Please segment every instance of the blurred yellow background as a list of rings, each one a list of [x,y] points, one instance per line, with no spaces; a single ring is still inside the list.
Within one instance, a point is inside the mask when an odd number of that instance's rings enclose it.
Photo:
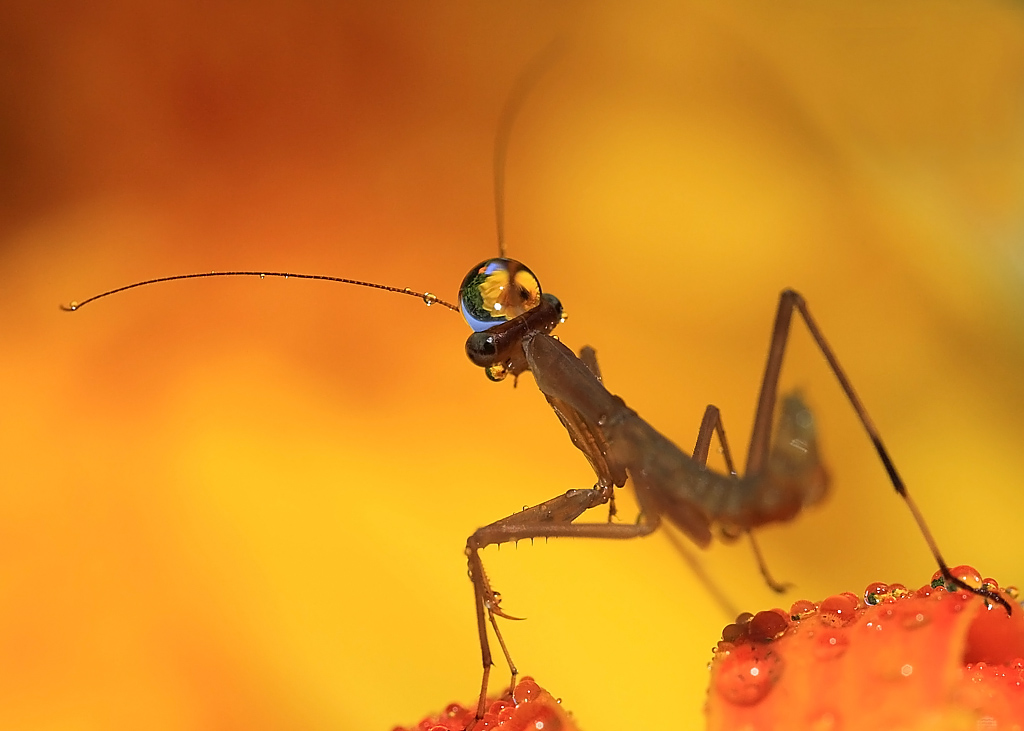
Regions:
[[[66,315],[56,305],[146,277],[219,269],[289,269],[427,289],[450,299],[469,266],[495,253],[490,152],[500,110],[519,72],[553,37],[566,37],[566,51],[529,98],[511,138],[507,195],[508,245],[566,305],[565,343],[596,346],[609,387],[688,450],[706,403],[720,405],[736,452],[744,454],[777,294],[786,285],[802,290],[853,379],[951,564],[972,563],[1006,584],[1024,581],[1015,539],[1024,507],[1024,384],[1024,8],[1012,2],[776,3],[512,3],[146,2],[103,0],[89,4],[10,2],[0,5],[0,546],[0,729],[384,729],[474,696],[480,668],[463,544],[474,528],[593,479],[529,378],[495,386],[465,360],[461,319],[407,298],[322,283],[244,280],[177,283],[127,293]],[[708,658],[727,617],[662,534],[627,544],[564,540],[488,549],[483,556],[508,611],[530,619],[504,627],[519,666],[564,700],[586,730],[700,727]],[[799,328],[783,378],[815,407],[835,490],[824,507],[761,535],[773,571],[799,588],[780,600],[765,589],[746,546],[716,546],[701,559],[734,606],[752,610],[864,587],[870,580],[924,584],[935,565],[823,363]]]

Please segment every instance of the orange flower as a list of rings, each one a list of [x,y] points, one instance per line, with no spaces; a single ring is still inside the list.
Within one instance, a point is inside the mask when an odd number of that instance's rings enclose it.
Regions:
[[[1010,617],[999,605],[986,605],[984,598],[947,586],[939,577],[915,592],[900,585],[870,584],[861,597],[848,593],[832,596],[818,604],[798,600],[788,613],[780,609],[743,615],[726,628],[715,652],[707,707],[708,729],[813,729],[822,731],[845,728],[958,729],[1021,728],[1024,723],[1024,616],[1016,601],[1016,590],[1001,591],[1015,609]],[[982,578],[967,566],[955,568],[953,574],[976,586],[999,590],[994,580]]]
[[[473,727],[474,731],[579,731],[570,717],[562,708],[560,703],[530,677],[524,677],[516,686],[511,700],[505,696],[493,701],[481,721]],[[464,731],[474,718],[474,710],[454,703],[438,715],[425,718],[409,730],[399,727],[393,731]]]
[[[714,657],[707,706],[708,731],[752,731],[782,729],[825,731],[856,728],[897,728],[912,731],[956,731],[1024,728],[1024,616],[1016,588],[1000,589],[994,579],[983,579],[971,566],[953,568],[956,578],[1001,594],[1014,610],[1009,616],[1001,606],[945,583],[937,571],[931,582],[914,592],[899,584],[872,583],[860,596],[850,593],[834,595],[817,604],[803,599],[794,603],[788,613],[780,608],[742,615],[724,629]],[[576,731],[575,724],[556,699],[527,676],[516,687],[514,697],[495,700],[473,731]],[[441,712],[404,731],[464,731],[475,716],[473,710],[454,703]]]

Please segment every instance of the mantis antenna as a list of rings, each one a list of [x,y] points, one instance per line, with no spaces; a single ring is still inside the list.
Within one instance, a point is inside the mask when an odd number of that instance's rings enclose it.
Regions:
[[[493,154],[494,194],[498,245],[500,258],[505,258],[506,252],[504,233],[504,217],[505,173],[509,143],[514,123],[527,98],[542,77],[560,56],[564,49],[564,39],[556,38],[534,58],[518,77],[500,115],[498,128],[495,138]]]
[[[441,299],[429,292],[420,292],[407,288],[400,288],[363,281],[325,275],[301,274],[282,272],[248,271],[215,271],[207,272],[168,276],[146,280],[109,290],[80,301],[73,301],[67,305],[60,305],[62,310],[70,312],[75,311],[92,302],[125,291],[145,286],[172,281],[219,277],[258,277],[262,279],[269,277],[328,281],[377,289],[415,297],[422,299],[427,306],[440,305],[456,312],[460,311],[458,306]]]

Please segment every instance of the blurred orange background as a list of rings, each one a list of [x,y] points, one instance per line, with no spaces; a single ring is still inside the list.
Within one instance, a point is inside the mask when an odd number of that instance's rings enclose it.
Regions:
[[[531,95],[513,131],[508,167],[508,245],[566,305],[565,343],[596,346],[609,387],[688,450],[707,402],[721,406],[735,450],[744,453],[778,291],[800,288],[847,368],[951,564],[970,563],[1007,584],[1024,580],[1014,534],[1023,507],[1024,448],[1024,8],[1011,2],[779,3],[511,3],[99,2],[89,4],[8,2],[0,6],[0,401],[0,729],[389,729],[476,693],[480,668],[463,542],[476,527],[593,479],[531,381],[492,385],[462,354],[467,329],[453,313],[366,289],[295,281],[220,280],[152,286],[63,315],[56,305],[148,277],[220,269],[276,269],[329,274],[430,290],[450,299],[469,266],[495,253],[490,151],[501,107],[521,69],[556,36],[567,48]],[[508,612],[530,618],[504,627],[517,663],[573,709],[582,729],[699,727],[710,650],[729,618],[662,535],[627,543],[563,540],[488,549],[483,556]],[[807,334],[798,329],[783,378],[815,407],[835,488],[827,505],[761,535],[773,572],[799,588],[779,600],[764,587],[746,546],[715,546],[701,560],[735,607],[751,610],[863,587],[872,580],[923,584],[935,565]]]

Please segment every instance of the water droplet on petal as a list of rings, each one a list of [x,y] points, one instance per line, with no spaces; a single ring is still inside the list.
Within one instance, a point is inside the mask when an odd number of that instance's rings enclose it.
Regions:
[[[974,683],[980,683],[984,681],[986,668],[987,668],[986,663],[982,662],[979,662],[973,665],[967,664],[966,670],[969,674],[970,680]]]
[[[497,719],[493,714],[485,713],[483,717],[473,727],[474,731],[489,731],[497,727]]]
[[[508,703],[499,710],[497,714],[499,725],[507,724],[512,719],[513,715],[516,711],[516,706],[511,703]]]
[[[734,643],[738,640],[746,635],[746,627],[733,623],[723,628],[722,635],[722,641],[729,643]]]
[[[540,688],[532,677],[527,676],[522,678],[513,691],[513,698],[516,703],[525,703],[537,697],[541,691]]]
[[[845,626],[853,622],[856,618],[856,602],[844,594],[830,596],[819,605],[819,616],[822,622],[830,626],[839,627]]]
[[[769,610],[758,612],[749,623],[747,630],[750,637],[756,641],[770,641],[776,639],[786,632],[789,626],[788,618],[780,611]]]
[[[794,602],[790,609],[790,617],[792,621],[799,621],[808,617],[817,611],[817,605],[807,600],[799,600]]]
[[[715,689],[731,704],[746,706],[753,705],[761,701],[778,681],[783,671],[783,661],[777,653],[765,646],[745,645],[738,647],[718,664],[715,680]]]
[[[873,606],[879,604],[887,594],[889,589],[888,585],[882,582],[873,582],[866,587],[864,591],[864,601],[866,605]]]
[[[971,566],[967,565],[961,565],[951,569],[951,574],[956,578],[975,588],[980,586],[982,577],[978,571]]]
[[[896,601],[910,596],[914,593],[904,585],[899,583],[889,584],[888,591],[891,601]]]

